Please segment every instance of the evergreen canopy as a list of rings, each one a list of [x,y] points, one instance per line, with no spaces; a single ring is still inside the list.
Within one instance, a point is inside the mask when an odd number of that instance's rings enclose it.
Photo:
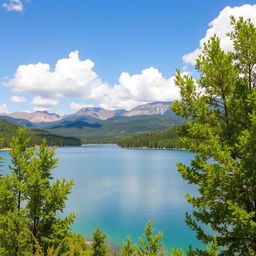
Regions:
[[[212,241],[214,233],[221,255],[255,255],[256,251],[256,28],[250,20],[238,19],[231,17],[231,23],[234,30],[228,34],[233,43],[233,52],[227,52],[222,50],[219,38],[215,36],[205,43],[203,51],[196,61],[196,68],[201,75],[197,80],[188,75],[184,75],[177,71],[176,82],[180,89],[182,100],[174,103],[172,108],[179,116],[187,118],[186,131],[183,135],[183,141],[188,149],[195,153],[195,157],[190,166],[178,165],[179,171],[184,179],[198,187],[199,195],[187,195],[188,201],[195,209],[191,215],[187,214],[186,219],[188,225],[196,232],[199,239],[206,243]],[[211,231],[207,228],[208,232],[204,229],[205,225],[209,226]]]

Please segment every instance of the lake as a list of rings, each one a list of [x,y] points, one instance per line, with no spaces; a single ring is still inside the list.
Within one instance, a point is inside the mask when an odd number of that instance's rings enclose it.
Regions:
[[[72,229],[85,235],[91,237],[92,230],[99,226],[108,236],[108,241],[120,246],[129,234],[134,242],[142,235],[145,225],[148,220],[152,220],[156,231],[164,231],[164,243],[167,248],[186,248],[191,244],[195,247],[201,247],[201,245],[197,240],[194,233],[186,227],[184,220],[184,213],[191,210],[184,197],[185,193],[195,193],[194,187],[188,184],[182,179],[177,171],[176,163],[180,162],[188,164],[194,155],[186,151],[178,150],[156,150],[122,149],[115,145],[88,145],[80,147],[60,148],[56,149],[56,155],[59,159],[59,167],[53,172],[56,178],[74,179],[75,183],[72,193],[69,197],[64,214],[75,211],[78,215]],[[5,158],[3,170],[10,161],[7,151],[1,151],[0,155]]]

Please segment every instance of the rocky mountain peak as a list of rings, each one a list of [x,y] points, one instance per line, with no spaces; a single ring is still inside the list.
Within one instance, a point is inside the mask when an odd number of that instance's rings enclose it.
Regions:
[[[19,119],[24,119],[29,121],[33,123],[49,122],[53,122],[57,121],[61,119],[61,116],[55,113],[50,113],[47,111],[37,111],[35,112],[21,112],[5,113],[1,114],[1,115]]]
[[[145,115],[154,115],[163,114],[170,109],[170,102],[154,102],[152,103],[151,103],[140,105],[123,114],[124,116],[128,116]]]
[[[118,116],[122,114],[124,110],[108,110],[103,108],[97,107],[86,107],[79,110],[79,111],[75,113],[75,115],[80,116],[87,116],[97,118],[103,120],[105,120],[118,115]]]

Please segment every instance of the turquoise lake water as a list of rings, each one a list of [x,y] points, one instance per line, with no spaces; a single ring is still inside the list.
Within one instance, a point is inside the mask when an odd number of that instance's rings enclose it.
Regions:
[[[184,197],[185,193],[195,193],[194,187],[188,184],[182,179],[177,171],[176,163],[181,162],[188,165],[193,156],[191,153],[179,150],[152,150],[122,149],[114,145],[89,145],[81,147],[59,148],[56,151],[56,155],[59,159],[59,166],[54,172],[54,177],[59,178],[73,179],[75,183],[72,193],[69,197],[64,214],[75,211],[78,215],[74,224],[72,227],[74,231],[82,233],[91,238],[92,230],[99,226],[104,232],[108,234],[108,241],[114,244],[121,245],[129,234],[134,242],[142,235],[145,225],[148,220],[152,220],[156,231],[164,232],[164,237],[163,241],[166,248],[186,248],[191,244],[195,247],[201,247],[201,245],[196,239],[194,232],[188,229],[185,224],[184,217],[184,213],[191,210]],[[7,152],[1,151],[0,156],[5,157],[3,170],[10,160]]]

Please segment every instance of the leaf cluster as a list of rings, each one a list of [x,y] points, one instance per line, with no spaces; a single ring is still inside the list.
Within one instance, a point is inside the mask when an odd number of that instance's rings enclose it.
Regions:
[[[10,154],[11,158],[10,173],[0,176],[0,249],[1,255],[6,256],[12,255],[16,256],[29,255],[29,253],[35,253],[36,249],[35,241],[28,233],[23,230],[29,229],[33,236],[43,249],[44,253],[49,247],[55,247],[65,238],[69,231],[69,227],[73,222],[75,214],[71,214],[64,218],[59,217],[59,213],[63,211],[65,203],[73,185],[73,181],[59,180],[53,180],[52,171],[57,165],[57,160],[54,156],[54,150],[48,147],[45,139],[38,148],[29,148],[29,139],[25,128],[18,129],[18,136],[13,138],[10,144],[11,149]]]
[[[233,43],[234,48],[233,52],[226,52],[221,48],[220,39],[214,35],[209,41],[205,43],[203,51],[196,61],[196,68],[201,76],[197,80],[190,76],[177,71],[176,83],[180,90],[182,100],[174,103],[172,107],[176,114],[187,119],[182,140],[186,148],[196,154],[189,167],[179,163],[178,169],[184,179],[198,187],[198,195],[187,195],[187,200],[194,208],[192,215],[187,214],[186,219],[187,224],[196,232],[198,238],[206,244],[213,240],[213,233],[216,237],[216,242],[220,249],[220,255],[249,255],[256,252],[256,140],[256,28],[250,20],[238,19],[231,17],[232,32],[228,34]]]

